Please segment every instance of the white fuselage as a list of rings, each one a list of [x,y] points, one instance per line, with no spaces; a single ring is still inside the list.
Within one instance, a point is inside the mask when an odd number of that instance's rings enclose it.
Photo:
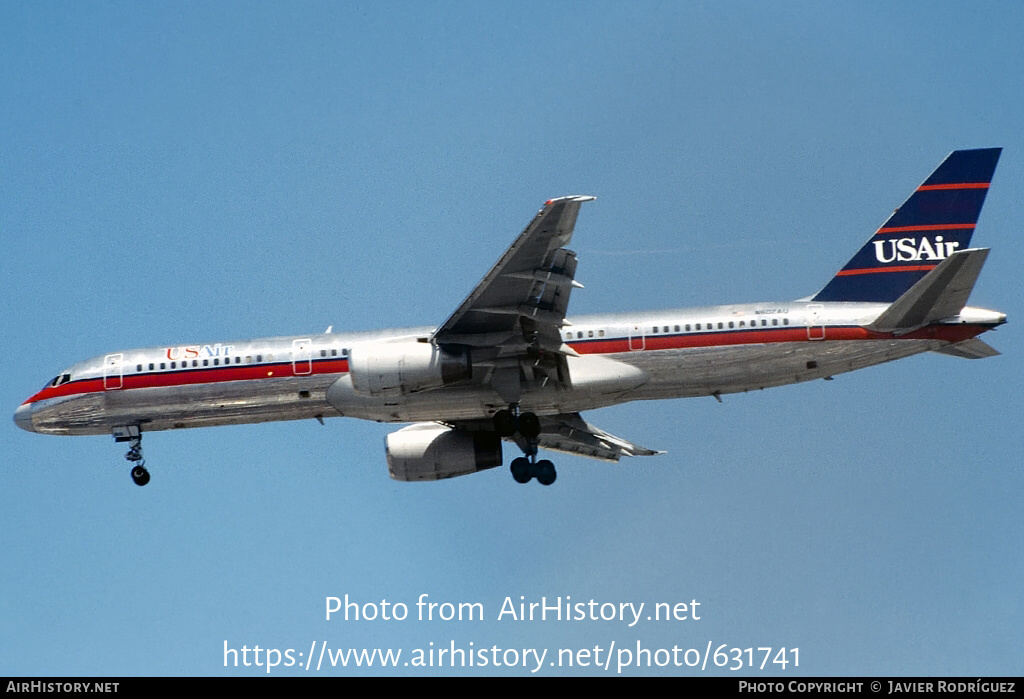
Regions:
[[[370,396],[354,389],[348,365],[352,348],[395,342],[425,342],[435,328],[424,327],[355,334],[319,334],[214,344],[127,350],[74,364],[17,409],[16,423],[29,431],[68,435],[108,434],[115,428],[132,424],[145,431],[283,420],[345,416],[387,422],[449,421],[487,419],[508,405],[497,392],[473,379],[431,390]],[[568,356],[571,387],[532,385],[521,394],[520,407],[540,415],[571,413],[637,400],[727,394],[822,378],[962,342],[1005,321],[1004,314],[965,307],[959,316],[900,335],[876,332],[866,327],[889,305],[869,303],[816,303],[798,301],[589,316],[570,319],[561,331],[564,341],[578,356]]]

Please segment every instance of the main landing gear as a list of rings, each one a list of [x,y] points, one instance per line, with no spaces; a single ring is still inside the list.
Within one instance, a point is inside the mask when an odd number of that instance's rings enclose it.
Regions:
[[[532,412],[519,413],[518,406],[514,405],[510,408],[496,413],[493,419],[496,433],[503,438],[514,437],[517,444],[523,449],[525,456],[514,458],[510,465],[510,470],[515,481],[522,484],[528,483],[531,479],[536,478],[538,482],[545,486],[553,484],[558,476],[554,465],[549,459],[536,460],[541,427],[539,418]]]
[[[145,467],[145,461],[142,454],[141,433],[137,426],[114,428],[113,433],[116,442],[128,442],[129,448],[125,456],[126,460],[133,464],[130,473],[133,482],[139,486],[143,486],[150,482],[150,473]]]

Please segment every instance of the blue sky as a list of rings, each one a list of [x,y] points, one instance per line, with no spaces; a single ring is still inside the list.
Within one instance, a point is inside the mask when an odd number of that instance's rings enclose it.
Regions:
[[[1021,392],[1020,274],[1021,246],[1023,8],[1017,3],[585,3],[5,3],[0,6],[0,315],[7,377],[0,390],[10,412],[59,370],[80,359],[132,347],[439,323],[448,316],[547,198],[570,193],[597,195],[580,213],[573,245],[580,259],[572,314],[798,298],[817,291],[951,149],[1005,147],[973,243],[993,248],[971,303],[1008,312],[1010,323],[986,338],[1005,354],[976,363],[930,354],[818,382],[747,395],[626,405],[587,414],[597,426],[668,454],[609,465],[559,455],[555,487],[517,486],[505,469],[434,484],[396,484],[386,474],[383,425],[341,419],[152,433],[144,442],[153,482],[143,490],[130,483],[122,446],[104,437],[58,438],[0,429],[4,457],[0,498],[0,675],[264,675],[265,668],[224,668],[223,647],[328,648],[498,648],[748,647],[799,648],[800,665],[744,675],[1018,675],[1024,655]],[[699,622],[498,622],[504,597],[621,603],[702,602]],[[325,596],[413,605],[424,592],[435,602],[481,602],[486,620],[460,623],[324,620]],[[400,668],[385,674],[531,674],[521,668]],[[542,667],[541,674],[615,674],[613,669]],[[702,674],[685,667],[642,670],[652,674]],[[280,666],[273,675],[316,674]]]

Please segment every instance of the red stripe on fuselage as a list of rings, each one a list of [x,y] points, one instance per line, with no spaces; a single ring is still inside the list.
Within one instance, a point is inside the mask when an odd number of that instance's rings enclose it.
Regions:
[[[569,346],[580,354],[608,354],[678,349],[722,347],[749,344],[897,339],[893,334],[876,332],[860,326],[824,326],[824,339],[809,340],[807,325],[794,325],[783,327],[723,330],[674,334],[647,335],[642,337],[568,341]],[[348,373],[348,359],[313,360],[311,374],[293,374],[291,362],[155,372],[122,375],[119,389],[105,389],[103,377],[75,380],[56,387],[48,386],[27,400],[25,404],[65,396],[112,391],[274,378],[301,378],[315,375]],[[935,325],[897,337],[901,339],[936,339],[954,343],[969,339],[989,329],[980,325]],[[644,348],[630,349],[630,343],[636,346],[642,342]],[[818,332],[822,326],[811,326]]]
[[[304,377],[323,374],[346,373],[348,369],[348,359],[312,360],[312,372],[300,374],[293,373],[292,362],[285,362],[269,364],[243,365],[138,373],[126,373],[119,377],[115,375],[107,379],[107,383],[121,381],[120,388],[105,389],[103,377],[76,380],[54,387],[48,386],[24,402],[29,403],[63,396],[111,390],[126,390],[144,388],[162,387],[272,378]]]
[[[596,340],[580,340],[567,342],[578,354],[605,354],[660,350],[793,342],[847,341],[897,339],[892,333],[881,333],[858,326],[824,326],[824,339],[809,340],[806,324],[775,328],[724,330],[720,331],[662,335],[647,335],[642,337]],[[953,343],[972,338],[989,328],[976,325],[938,325],[924,328],[898,337],[898,339],[937,339]],[[643,341],[643,349],[630,349],[630,341],[636,346]],[[822,326],[811,326],[818,333]]]

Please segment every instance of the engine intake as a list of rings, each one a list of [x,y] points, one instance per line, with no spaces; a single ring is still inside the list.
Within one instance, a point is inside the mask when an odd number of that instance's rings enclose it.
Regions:
[[[371,396],[396,396],[434,389],[457,382],[467,380],[471,377],[471,367],[468,349],[459,347],[439,346],[428,342],[405,341],[366,343],[354,346],[350,351],[349,366],[353,388],[358,393]]]
[[[502,465],[502,450],[500,438],[493,432],[474,432],[449,428],[435,423],[418,423],[389,434],[386,439],[386,454],[389,473],[393,479],[401,481],[431,481],[469,474]]]

